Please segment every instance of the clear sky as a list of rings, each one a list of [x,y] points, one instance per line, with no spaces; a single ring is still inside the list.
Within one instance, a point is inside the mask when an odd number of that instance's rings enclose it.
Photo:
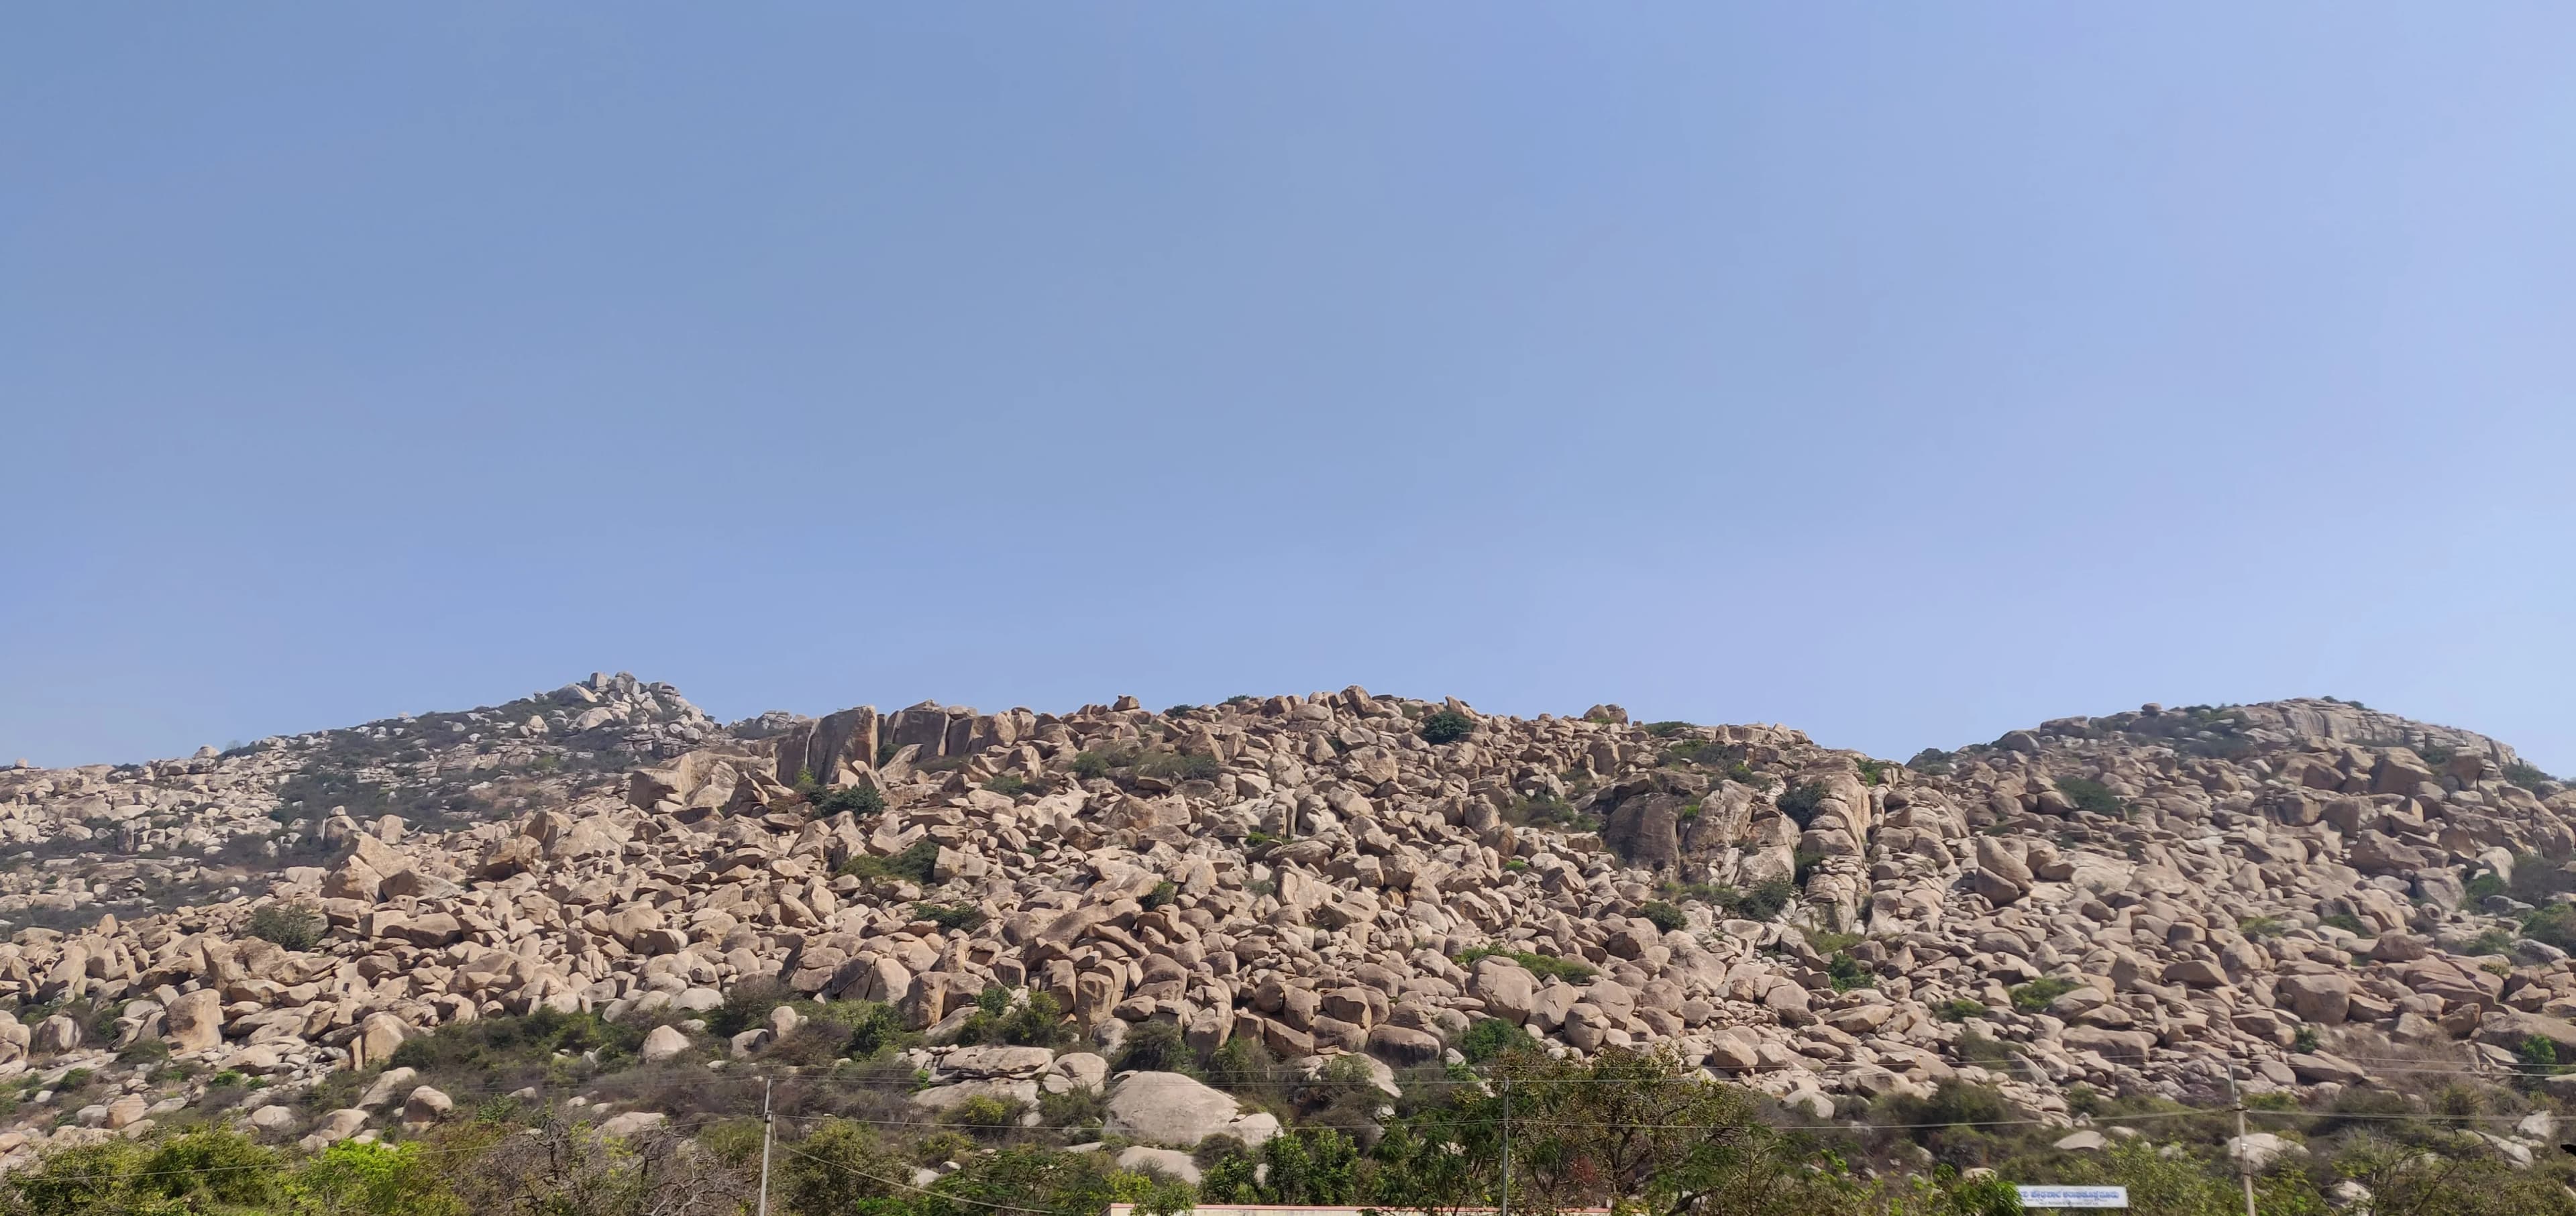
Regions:
[[[1642,717],[1781,722],[1892,758],[2072,713],[2327,693],[2500,735],[2555,771],[2575,770],[2576,9],[2563,4],[1779,5],[282,5],[17,5],[0,27],[0,757],[115,762],[412,711],[490,703],[607,669],[670,681],[719,717],[922,700],[1058,709],[1133,693],[1152,705],[1353,684],[1528,715],[1615,700]]]

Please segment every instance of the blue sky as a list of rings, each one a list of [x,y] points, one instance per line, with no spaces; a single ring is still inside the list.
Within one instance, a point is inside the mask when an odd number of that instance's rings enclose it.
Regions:
[[[606,668],[671,681],[718,716],[922,700],[1059,709],[1132,692],[1153,705],[1352,684],[1532,715],[1616,700],[1644,717],[1793,723],[1827,743],[1899,757],[2071,713],[2326,693],[2498,734],[2557,772],[2576,768],[2570,446],[2576,378],[2576,11],[2559,5],[1761,6],[531,6],[22,7],[0,43],[0,761],[115,762],[409,711],[490,703]]]

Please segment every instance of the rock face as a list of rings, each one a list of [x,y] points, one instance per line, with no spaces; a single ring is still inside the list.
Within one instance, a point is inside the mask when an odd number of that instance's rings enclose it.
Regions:
[[[2561,951],[2517,937],[2525,902],[2576,888],[2576,798],[2485,737],[2321,699],[2064,719],[1902,766],[1824,747],[1784,727],[1632,723],[1618,707],[1525,720],[1351,689],[1151,712],[1127,699],[1059,714],[925,704],[716,725],[666,686],[604,675],[490,709],[391,720],[145,766],[0,770],[0,841],[77,860],[0,873],[0,914],[76,927],[19,929],[0,949],[0,985],[26,1008],[83,999],[115,1023],[0,1018],[0,1078],[157,1038],[188,1063],[256,1075],[291,1095],[338,1068],[384,1066],[416,1036],[469,1019],[558,1010],[672,1024],[712,1013],[736,985],[773,982],[814,998],[879,1001],[940,1044],[992,989],[1046,994],[1099,1041],[1160,1021],[1201,1052],[1243,1037],[1292,1062],[1347,1054],[1375,1071],[1448,1061],[1477,1020],[1506,1020],[1560,1053],[1655,1044],[1804,1109],[1966,1077],[2056,1113],[2066,1086],[2189,1097],[2224,1091],[2226,1060],[2253,1091],[2364,1083],[2393,1040],[2506,1063],[2535,1036],[2576,1057],[2576,974]],[[1175,1073],[1111,1077],[1100,1055],[978,1045],[921,1050],[932,1102],[1107,1089],[1113,1131],[1184,1151],[1209,1134],[1265,1137],[1268,1118]],[[799,1034],[794,1014],[719,1040],[661,1024],[644,1039],[648,1059],[756,1058]],[[380,1079],[351,1110],[425,1124],[446,1113],[407,1084]],[[1424,719],[1449,710],[1471,726],[1426,740]]]
[[[1265,1113],[1245,1115],[1234,1097],[1176,1072],[1139,1072],[1125,1075],[1109,1092],[1105,1132],[1156,1145],[1191,1148],[1210,1135],[1230,1135],[1250,1146],[1258,1146],[1280,1130],[1276,1118]]]
[[[181,995],[169,1004],[164,1015],[165,1038],[174,1052],[203,1051],[220,1045],[222,1038],[222,1020],[220,994],[212,989],[200,989]]]

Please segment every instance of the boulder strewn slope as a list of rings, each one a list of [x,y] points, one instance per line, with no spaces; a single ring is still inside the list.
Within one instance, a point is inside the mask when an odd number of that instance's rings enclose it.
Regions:
[[[185,1108],[203,1082],[146,1077],[159,1055],[307,1089],[442,1026],[543,1009],[658,1025],[645,1053],[756,1057],[791,1036],[796,1016],[715,1037],[705,1018],[749,985],[817,999],[882,1002],[930,1044],[911,1054],[952,1101],[1101,1084],[1100,1057],[1020,1047],[936,1047],[969,1019],[1046,996],[1075,1033],[1111,1045],[1141,1023],[1167,1022],[1199,1053],[1245,1037],[1285,1060],[1353,1055],[1398,1068],[1456,1058],[1481,1022],[1508,1022],[1561,1053],[1646,1043],[1820,1113],[1839,1096],[1921,1092],[1950,1077],[1992,1082],[2035,1110],[2064,1112],[2069,1086],[2180,1097],[2360,1084],[2419,1055],[2511,1063],[2534,1037],[2576,1052],[2573,888],[2576,798],[2493,740],[2328,699],[2075,717],[1902,763],[1824,747],[1785,727],[1633,723],[1615,706],[1528,720],[1352,689],[1148,712],[1131,698],[1060,714],[924,705],[716,725],[669,688],[619,674],[484,710],[394,720],[140,766],[0,772],[0,914],[17,930],[1,951],[0,1077],[143,1057],[133,1090]],[[0,1154],[108,1128],[116,1113],[40,1135],[52,1115],[28,1109]],[[1214,1125],[1235,1116],[1133,1100],[1119,1118]],[[364,1110],[319,1128],[326,1138],[363,1127]]]

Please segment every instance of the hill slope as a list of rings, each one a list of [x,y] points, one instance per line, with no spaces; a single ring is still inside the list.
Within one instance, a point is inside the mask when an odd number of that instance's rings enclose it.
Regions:
[[[1629,723],[1615,707],[1526,721],[1354,689],[1149,712],[1128,699],[1060,714],[922,706],[714,724],[668,687],[617,675],[483,710],[393,720],[152,765],[0,772],[0,914],[18,931],[0,951],[0,985],[23,1019],[0,1022],[0,1074],[129,1068],[135,1113],[207,1103],[208,1087],[134,1045],[165,1042],[176,1060],[319,1093],[438,1027],[544,1009],[601,1015],[690,1054],[768,1059],[794,1024],[704,1024],[728,997],[882,1001],[931,1045],[955,1037],[989,989],[1038,996],[1100,1044],[1164,1021],[1203,1054],[1242,1038],[1285,1060],[1351,1054],[1395,1069],[1455,1058],[1481,1022],[1510,1022],[1565,1053],[1650,1043],[1825,1117],[1845,1098],[1916,1093],[1953,1078],[1990,1082],[2035,1111],[2065,1113],[2069,1087],[2182,1098],[2373,1083],[2425,1060],[2511,1064],[2535,1036],[2576,1053],[2576,924],[2566,909],[2576,798],[2488,738],[2323,699],[2071,718],[1904,764],[1822,747],[1783,727]],[[929,1045],[908,1057],[941,1082],[1036,1087],[1031,1067]],[[51,1115],[27,1109],[14,1151],[32,1151]]]

